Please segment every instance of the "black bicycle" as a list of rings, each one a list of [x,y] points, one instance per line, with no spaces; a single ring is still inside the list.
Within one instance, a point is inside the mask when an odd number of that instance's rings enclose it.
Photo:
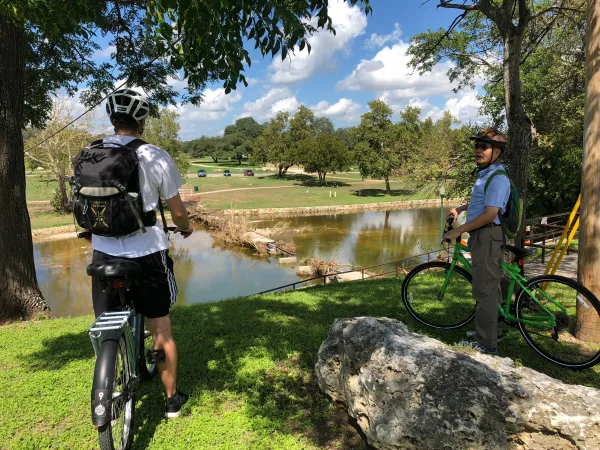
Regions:
[[[141,382],[149,380],[157,373],[156,362],[161,363],[160,353],[154,351],[154,343],[151,335],[144,327],[144,316],[135,311],[131,293],[135,279],[142,271],[140,265],[134,261],[120,258],[116,258],[91,264],[87,268],[87,275],[99,277],[101,282],[118,290],[121,306],[119,311],[101,313],[88,330],[96,355],[96,361],[91,398],[92,422],[98,429],[101,450],[126,450],[131,446],[133,439],[133,429],[135,405],[135,394]]]

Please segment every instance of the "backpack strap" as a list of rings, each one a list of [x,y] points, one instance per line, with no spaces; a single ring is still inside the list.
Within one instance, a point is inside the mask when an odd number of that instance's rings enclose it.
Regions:
[[[488,187],[492,180],[495,176],[502,175],[506,177],[509,181],[512,190],[513,186],[512,181],[505,170],[497,170],[492,173],[488,178],[484,186],[484,196],[487,191]],[[502,233],[503,243],[505,247],[507,244],[506,236],[504,232],[505,227],[503,217],[499,210],[497,216],[500,222]]]
[[[141,139],[137,138],[127,143],[126,147],[133,150],[137,150],[140,146],[148,144],[147,142]],[[168,232],[167,223],[165,218],[164,211],[160,195],[160,191],[159,190],[158,205],[161,216],[163,225],[163,229],[166,235]]]

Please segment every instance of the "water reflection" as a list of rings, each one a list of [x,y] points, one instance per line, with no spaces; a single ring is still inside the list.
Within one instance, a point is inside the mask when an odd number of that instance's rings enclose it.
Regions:
[[[309,227],[310,231],[299,233],[289,231],[281,234],[281,238],[296,241],[298,257],[316,257],[365,267],[403,258],[429,250],[439,244],[439,208],[297,217],[264,221],[259,226],[271,226],[280,221],[289,222],[292,230]],[[175,274],[179,289],[178,304],[209,302],[232,297],[247,295],[297,281],[294,267],[281,267],[275,259],[267,259],[259,257],[246,250],[218,246],[207,232],[198,229],[190,238],[185,240],[179,236],[173,237],[171,255],[175,262]],[[47,242],[39,242],[34,245],[34,254],[38,279],[41,289],[53,312],[58,316],[92,314],[90,279],[84,270],[91,259],[91,248],[86,241],[74,239]]]
[[[293,267],[280,267],[277,262],[256,256],[250,251],[218,247],[208,233],[198,229],[191,237],[185,240],[179,236],[173,237],[171,255],[174,260],[174,271],[179,290],[177,304],[209,302],[239,296],[244,296],[284,284],[291,283],[298,280]],[[59,317],[89,314],[93,312],[91,298],[91,281],[84,270],[91,260],[92,252],[88,242],[74,239],[34,243],[34,255],[38,280],[40,287],[52,310]]]
[[[400,259],[436,248],[439,244],[439,228],[440,212],[439,208],[425,208],[421,209],[388,211],[377,211],[352,214],[334,214],[330,215],[281,218],[261,221],[258,226],[273,227],[278,223],[286,222],[291,229],[278,234],[282,239],[293,240],[297,245],[297,253],[299,257],[316,257],[364,267]],[[293,230],[308,230],[298,234]]]

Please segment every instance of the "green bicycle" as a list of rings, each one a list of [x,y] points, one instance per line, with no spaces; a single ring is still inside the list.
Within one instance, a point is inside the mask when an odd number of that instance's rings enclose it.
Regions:
[[[498,306],[499,318],[510,325],[517,325],[526,342],[540,355],[556,364],[573,369],[582,369],[590,367],[600,362],[600,303],[593,293],[573,279],[555,275],[544,275],[528,278],[522,275],[523,259],[534,253],[536,249],[524,249],[506,245],[505,249],[515,256],[511,263],[502,262],[501,267],[510,279],[505,303]],[[470,263],[465,255],[470,250],[457,239],[450,262],[434,261],[416,266],[405,278],[402,287],[402,300],[409,313],[418,321],[433,328],[450,330],[465,326],[474,319],[476,304],[471,295],[472,276]],[[452,229],[452,217],[447,222],[446,231]],[[513,292],[516,298],[513,305]]]

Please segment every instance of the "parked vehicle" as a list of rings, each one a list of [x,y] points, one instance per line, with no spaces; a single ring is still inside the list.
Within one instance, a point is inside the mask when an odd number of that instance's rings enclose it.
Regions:
[[[227,177],[227,176],[231,177],[231,171],[229,170],[225,170],[223,174],[223,175]]]
[[[253,170],[249,169],[245,169],[247,170],[244,170],[243,175],[246,176],[254,176],[254,174]]]
[[[201,169],[197,171],[197,176],[200,177],[207,177],[207,171],[202,169]]]

